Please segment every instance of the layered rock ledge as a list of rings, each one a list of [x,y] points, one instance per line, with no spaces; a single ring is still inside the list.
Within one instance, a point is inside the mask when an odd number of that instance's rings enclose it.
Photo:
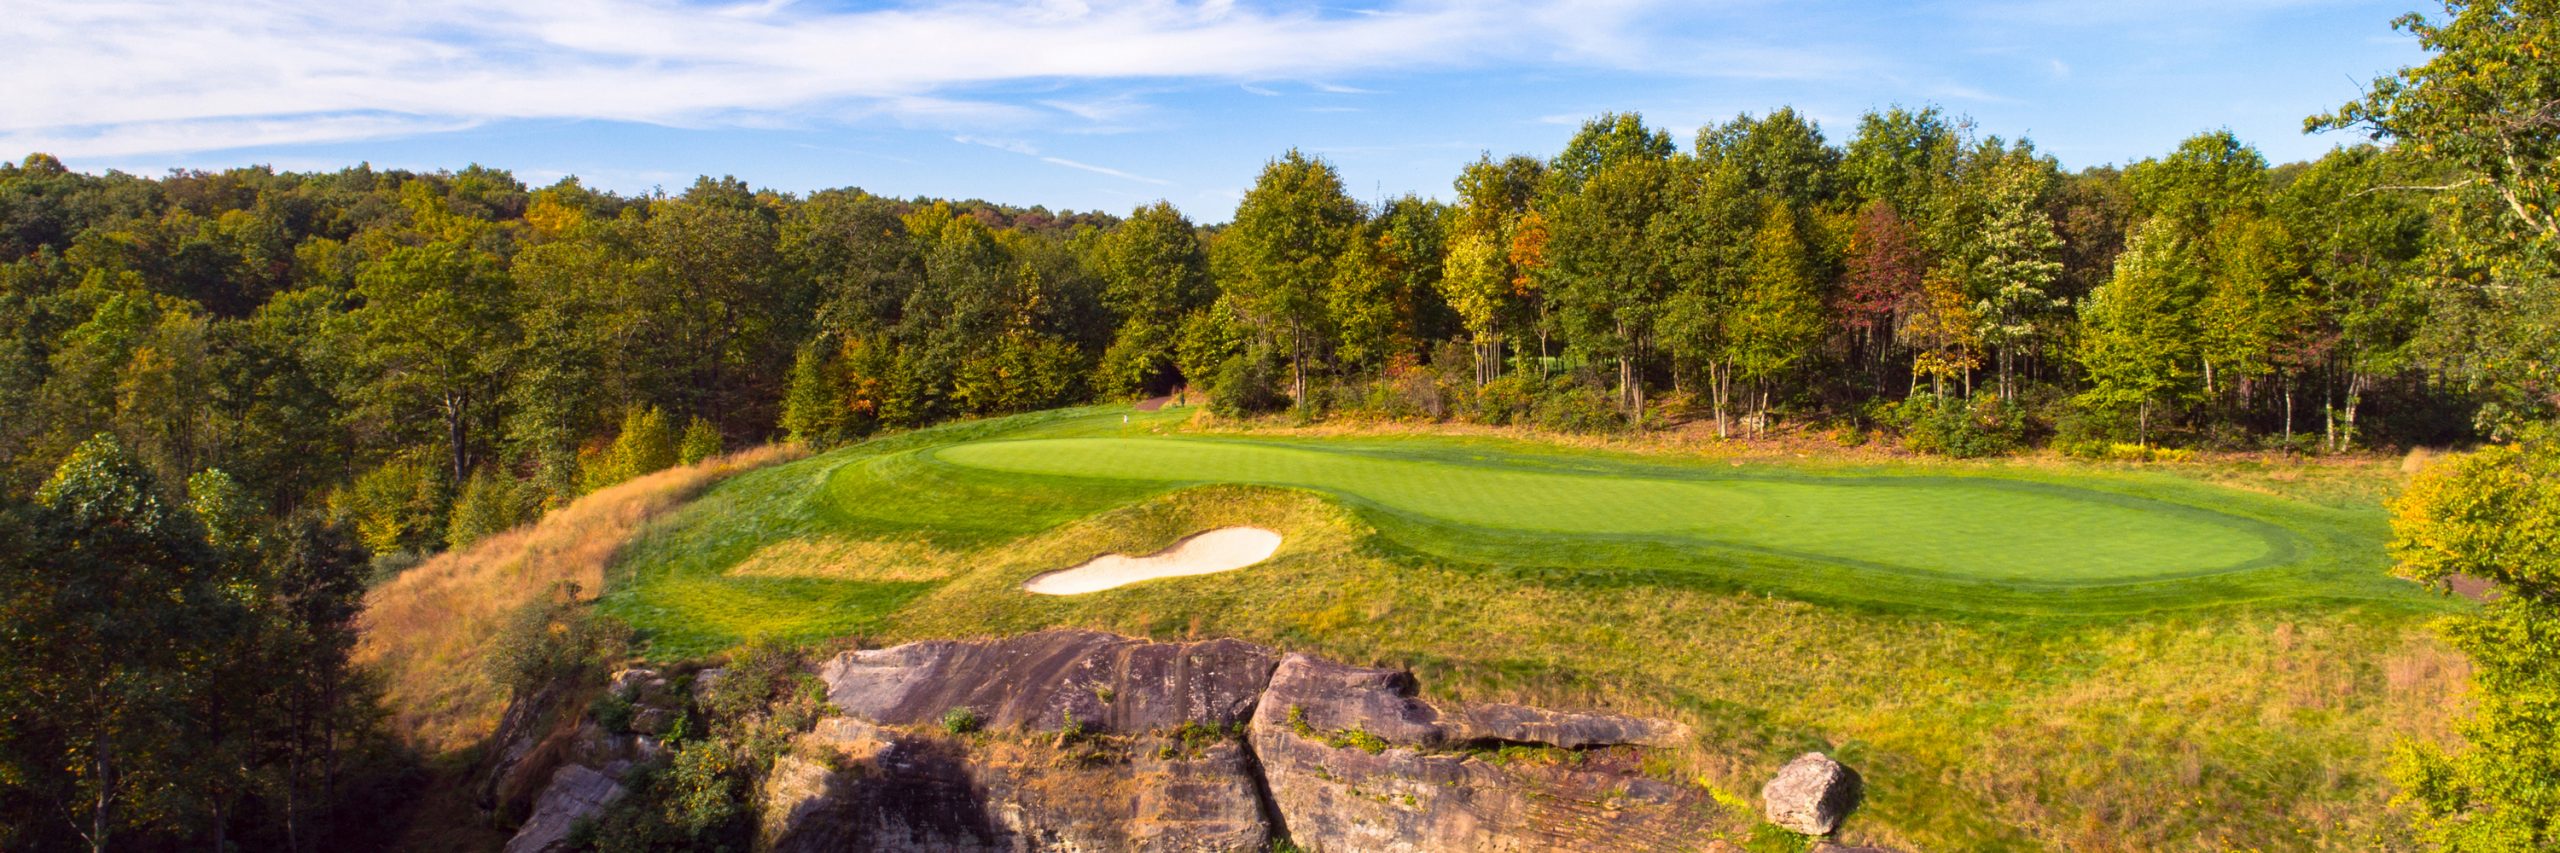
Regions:
[[[1685,745],[1692,735],[1677,724],[1616,715],[1574,713],[1503,704],[1443,705],[1421,699],[1410,673],[1345,665],[1234,640],[1155,642],[1090,631],[1052,631],[994,640],[925,642],[838,654],[817,669],[838,716],[825,719],[776,762],[760,790],[758,848],[777,851],[1178,850],[1265,851],[1281,838],[1312,851],[1732,849],[1716,836],[1733,818],[1703,790],[1646,770],[1648,749]],[[637,750],[626,747],[595,755],[603,767],[567,763],[554,773],[511,851],[550,849],[581,816],[598,813],[622,793],[616,781]],[[613,689],[654,705],[649,674],[619,678]]]

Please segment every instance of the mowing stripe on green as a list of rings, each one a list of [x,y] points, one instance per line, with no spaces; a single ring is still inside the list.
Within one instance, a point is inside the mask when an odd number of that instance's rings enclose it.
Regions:
[[[1257,442],[1148,438],[1059,438],[986,441],[939,447],[932,455],[946,463],[1010,473],[1187,484],[1234,483],[1310,488],[1356,499],[1386,510],[1469,526],[1570,536],[1637,536],[1946,575],[1963,579],[2039,583],[2107,583],[2208,574],[2256,567],[2292,551],[2292,535],[2275,525],[2179,504],[2065,486],[1977,477],[1848,476],[1782,478],[1707,470],[1620,471],[1609,474],[1538,470],[1483,456],[1461,461],[1385,457],[1351,450]]]

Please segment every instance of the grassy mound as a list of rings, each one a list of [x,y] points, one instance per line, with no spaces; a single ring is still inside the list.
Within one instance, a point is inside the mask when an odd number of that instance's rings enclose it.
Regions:
[[[648,528],[612,567],[601,605],[641,629],[659,657],[703,655],[758,636],[812,642],[857,635],[872,643],[1082,626],[1161,638],[1236,636],[1354,661],[1411,665],[1449,697],[1612,709],[1681,719],[1700,733],[1678,772],[1744,801],[1777,765],[1802,749],[1825,748],[1862,769],[1871,787],[1852,836],[1925,849],[2389,846],[2397,841],[2380,767],[2395,738],[2440,738],[2463,670],[2422,624],[2449,604],[2382,575],[2382,516],[2365,487],[2219,469],[2183,476],[2073,466],[1850,464],[1620,453],[1483,437],[1201,435],[1167,416],[1081,409],[921,431],[737,476]],[[1023,593],[1024,579],[1104,553],[1150,553],[1201,529],[1264,526],[1286,535],[1279,553],[1250,571],[1161,580],[1066,599]]]

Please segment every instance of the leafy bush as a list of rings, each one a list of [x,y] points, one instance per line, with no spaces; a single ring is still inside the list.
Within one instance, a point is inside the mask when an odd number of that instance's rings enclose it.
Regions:
[[[445,540],[450,548],[460,549],[488,536],[500,533],[531,520],[538,506],[538,497],[526,484],[503,472],[484,468],[475,473],[465,484],[453,506]]]
[[[1618,409],[1614,397],[1603,389],[1577,382],[1566,380],[1549,383],[1537,396],[1530,412],[1530,420],[1540,428],[1561,432],[1588,433],[1611,432],[1623,429],[1627,424],[1625,416]]]
[[[2098,461],[2123,462],[2183,462],[2194,458],[2195,451],[2190,449],[2164,448],[2124,442],[2114,442],[2099,440],[2082,440],[2078,441],[2056,441],[2055,448],[2067,456]]]
[[[600,678],[604,668],[628,655],[630,629],[579,601],[577,584],[565,582],[556,585],[551,593],[517,610],[498,633],[487,658],[492,677],[517,697],[533,696],[554,683]]]
[[[1533,374],[1514,373],[1501,376],[1461,396],[1457,407],[1460,417],[1473,422],[1497,426],[1528,423],[1536,406],[1541,383]]]
[[[963,706],[949,709],[942,715],[940,723],[945,732],[954,735],[965,735],[978,731],[982,723],[974,709]]]
[[[1231,356],[1219,367],[1209,393],[1208,408],[1221,417],[1242,417],[1279,411],[1289,406],[1291,402],[1280,386],[1281,374],[1277,360],[1266,356],[1248,353]]]
[[[328,502],[334,518],[355,528],[359,540],[371,553],[381,554],[398,551],[431,552],[443,543],[445,537],[445,513],[449,506],[449,485],[441,467],[410,456],[393,460],[358,477],[352,485],[332,493]]]
[[[2011,452],[2023,444],[2031,428],[2024,406],[1988,395],[1971,398],[1939,397],[1923,393],[1886,408],[1885,419],[1901,432],[1907,447],[1918,452],[1965,458],[2001,455]]]
[[[678,460],[677,438],[663,410],[653,406],[645,408],[635,406],[627,410],[621,431],[610,448],[598,453],[585,454],[582,462],[587,490],[592,491],[673,466]]]
[[[589,715],[606,731],[617,734],[628,733],[637,709],[631,699],[609,690],[598,695],[589,707]]]
[[[723,439],[718,429],[707,419],[697,416],[690,421],[679,442],[678,449],[678,460],[680,464],[691,465],[719,455],[723,449]]]

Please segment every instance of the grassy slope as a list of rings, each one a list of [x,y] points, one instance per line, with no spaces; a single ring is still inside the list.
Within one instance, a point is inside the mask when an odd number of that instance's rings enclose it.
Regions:
[[[1120,418],[1088,409],[923,431],[737,477],[641,536],[613,571],[604,605],[648,632],[661,656],[704,654],[759,634],[812,642],[850,634],[878,642],[1080,625],[1162,637],[1235,635],[1349,659],[1415,666],[1433,691],[1456,697],[1619,708],[1686,719],[1701,732],[1685,770],[1718,789],[1748,798],[1775,765],[1803,748],[1828,748],[1868,773],[1872,793],[1852,833],[1927,848],[2341,847],[2390,840],[2378,765],[2394,737],[2440,737],[2460,663],[2420,628],[2442,605],[2380,577],[2380,517],[2357,479],[2217,469],[2216,476],[2307,501],[2200,485],[2184,477],[2024,465],[1877,466],[1798,462],[1780,479],[1925,474],[1940,480],[2096,485],[2115,496],[2205,507],[2280,528],[2295,550],[2291,564],[2234,574],[2058,590],[1729,548],[1704,550],[1641,533],[1582,539],[1491,531],[1366,500],[1292,489],[1004,474],[936,459],[933,448],[992,438],[1141,436],[1176,430],[1174,416]],[[1022,579],[1106,551],[1148,552],[1206,526],[1268,525],[1290,536],[1275,561],[1243,572],[1156,582],[1066,600],[1019,593]],[[1354,437],[1331,443],[1398,460],[1501,454],[1513,468],[1706,477],[1735,463],[1566,449],[1494,439]]]
[[[801,457],[797,449],[768,446],[648,475],[589,494],[531,524],[440,555],[368,592],[354,662],[381,677],[394,728],[429,755],[458,753],[476,744],[494,729],[508,699],[485,661],[501,627],[513,613],[565,581],[591,597],[602,588],[605,568],[629,539],[652,520],[684,504],[707,487],[738,472]]]

